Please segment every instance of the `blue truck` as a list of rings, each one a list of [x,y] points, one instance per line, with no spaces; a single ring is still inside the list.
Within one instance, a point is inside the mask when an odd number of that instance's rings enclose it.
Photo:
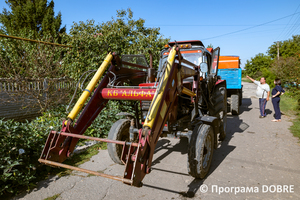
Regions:
[[[240,107],[242,104],[242,70],[240,67],[240,60],[238,56],[220,56],[219,61],[218,76],[220,76],[222,80],[226,80],[226,84],[228,101],[228,109],[232,114],[233,115],[238,115],[240,112]]]

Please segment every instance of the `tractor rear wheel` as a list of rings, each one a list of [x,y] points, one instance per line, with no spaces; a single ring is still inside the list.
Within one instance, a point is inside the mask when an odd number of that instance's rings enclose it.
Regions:
[[[130,120],[128,119],[121,119],[117,121],[116,121],[111,128],[108,134],[108,139],[114,140],[125,141],[129,141],[129,136]],[[121,160],[121,156],[123,148],[123,145],[120,145],[112,143],[108,143],[107,146],[108,152],[110,157],[115,163],[119,164],[123,164],[123,162]]]
[[[211,163],[213,154],[214,146],[214,135],[213,130],[211,126],[206,124],[200,124],[195,127],[191,136],[188,149],[188,163],[187,161],[188,170],[189,174],[195,178],[199,178],[202,179],[207,175],[210,168]]]

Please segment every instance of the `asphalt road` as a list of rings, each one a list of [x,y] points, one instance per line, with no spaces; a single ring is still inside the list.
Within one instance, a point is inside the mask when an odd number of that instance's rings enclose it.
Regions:
[[[44,199],[60,193],[59,199],[86,199],[90,200],[109,199],[138,199],[142,200],[155,199],[233,199],[300,199],[300,149],[299,140],[293,136],[288,129],[291,125],[289,117],[283,115],[282,122],[271,122],[274,112],[271,101],[267,102],[267,117],[263,119],[259,118],[258,100],[255,96],[255,85],[250,83],[243,83],[243,103],[239,117],[228,115],[227,126],[227,137],[214,152],[211,168],[208,176],[203,180],[197,180],[187,174],[187,141],[165,138],[159,139],[153,161],[153,171],[143,179],[144,186],[140,188],[131,187],[120,182],[95,176],[89,176],[83,173],[75,172],[71,175],[60,178],[54,177],[39,183],[37,188],[27,194],[24,194],[15,199],[25,199],[30,200]],[[101,150],[91,160],[79,167],[115,175],[122,175],[125,167],[112,163],[106,150]]]

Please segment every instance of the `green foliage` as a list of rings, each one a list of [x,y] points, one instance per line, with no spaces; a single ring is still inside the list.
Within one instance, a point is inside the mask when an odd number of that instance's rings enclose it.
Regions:
[[[22,98],[22,103],[29,99],[39,103],[32,105],[32,107],[39,107],[41,112],[48,108],[61,102],[69,92],[67,90],[58,94],[56,84],[51,82],[54,78],[60,78],[65,76],[64,70],[60,67],[64,49],[59,47],[2,37],[0,39],[0,65],[1,63],[0,74],[0,78],[9,78],[10,83],[14,83],[14,88],[23,88],[17,92],[11,95],[17,101]],[[26,1],[6,0],[10,10],[4,9],[0,16],[1,27],[0,32],[4,34],[54,43],[59,43],[61,39],[59,34],[64,33],[66,28],[60,28],[61,24],[61,14],[54,16],[54,2],[47,3],[47,0]],[[38,81],[42,84],[44,79],[48,79],[48,87],[38,91],[29,88],[32,83]],[[59,100],[55,102],[52,97]]]
[[[63,69],[59,66],[62,59],[61,55],[63,54],[64,50],[63,48],[49,45],[34,43],[6,38],[0,37],[0,45],[1,49],[0,54],[0,61],[1,65],[0,74],[1,77],[10,78],[21,79],[26,77],[35,78],[56,78],[65,76]],[[18,33],[20,37],[28,38],[32,38],[35,33],[32,31],[24,32],[26,31],[22,30]],[[40,37],[39,36],[39,40],[49,42],[57,42],[57,39],[51,38],[53,37],[49,35],[45,35]]]
[[[293,121],[293,124],[290,128],[290,129],[294,136],[300,138],[300,115],[298,115],[297,119]]]
[[[300,91],[299,86],[293,86],[295,87],[291,87],[289,88],[291,97],[295,99],[296,99],[297,103],[298,103],[296,109],[299,113],[300,111]]]
[[[285,58],[280,58],[279,61],[277,60],[273,63],[272,64],[272,69],[271,69],[276,76],[281,79],[283,83],[286,82],[293,82],[300,83],[300,60],[296,57],[289,57]]]
[[[97,69],[104,59],[108,52],[116,52],[120,55],[129,54],[145,54],[147,59],[149,59],[149,49],[153,55],[153,66],[158,68],[159,54],[164,45],[168,42],[168,39],[163,39],[159,32],[159,28],[148,28],[144,26],[145,20],[143,19],[134,20],[132,11],[128,8],[127,11],[123,10],[117,11],[117,17],[109,21],[96,25],[94,20],[88,20],[85,22],[74,23],[70,31],[69,35],[65,35],[64,40],[66,42],[74,47],[67,52],[63,62],[63,66],[69,76],[76,79],[84,72],[91,69]]]
[[[298,104],[296,97],[295,99],[295,94],[293,90],[289,89],[287,89],[285,93],[281,96],[280,107],[281,109],[284,113],[286,115],[292,116],[297,114],[297,108]]]
[[[8,38],[0,37],[0,60],[1,66],[0,73],[0,77],[20,79],[27,77],[32,78],[59,77],[63,76],[62,68],[58,68],[64,49],[26,41],[22,41]],[[54,14],[54,4],[53,0],[49,3],[45,0],[27,1],[5,0],[10,9],[8,10],[4,8],[2,13],[0,15],[0,22],[2,25],[0,29],[1,33],[13,36],[17,36],[22,38],[33,39],[47,42],[60,43],[61,38],[60,34],[65,33],[65,27],[61,28],[61,16],[60,12],[56,17]]]
[[[56,110],[51,113],[46,113],[42,116],[31,122],[22,123],[11,120],[3,121],[5,120],[0,120],[0,141],[1,145],[0,152],[0,194],[9,193],[16,193],[21,186],[29,188],[35,183],[34,180],[36,180],[45,168],[42,170],[37,170],[42,166],[38,163],[38,159],[45,143],[47,136],[51,129],[61,126],[61,110]]]
[[[61,194],[58,194],[54,195],[43,200],[53,200],[57,199],[60,195]]]
[[[5,192],[13,193],[16,192],[18,186],[28,186],[32,180],[36,178],[36,167],[38,164],[37,160],[39,157],[37,152],[40,152],[41,147],[45,141],[42,134],[41,136],[38,131],[32,131],[32,127],[29,125],[11,121],[0,121],[0,139],[2,146],[1,150],[0,165],[1,176],[0,183],[0,193],[2,194]]]
[[[293,120],[293,124],[290,128],[290,129],[294,136],[300,138],[300,91],[294,88],[290,88],[292,89],[287,90],[285,94],[281,96],[281,100],[280,104],[281,110],[282,110],[284,114],[291,116],[296,116],[296,118],[297,119]]]
[[[265,77],[266,81],[266,83],[271,87],[269,88],[274,88],[275,86],[274,81],[276,78],[276,76],[273,72],[266,68],[264,68],[260,71],[262,71],[262,77]]]
[[[121,111],[132,112],[132,107],[127,104],[131,102],[124,102],[121,106],[119,102],[115,101],[109,101],[106,105],[104,109],[101,111],[99,115],[87,130],[86,129],[85,135],[87,135],[97,137],[102,137],[107,135],[110,129],[114,122],[120,119],[120,118],[121,117],[116,115]]]
[[[70,84],[74,81],[65,76],[64,70],[61,66],[62,58],[65,49],[60,47],[24,41],[1,37],[0,40],[0,66],[1,64],[0,73],[0,78],[5,78],[7,84],[9,81],[11,86],[13,82],[17,92],[7,94],[11,97],[16,103],[23,104],[22,106],[27,108],[30,107],[39,107],[41,112],[65,101],[66,97],[70,93],[72,89],[65,89],[66,84],[62,86],[62,82]],[[18,33],[21,37],[29,38],[33,37],[34,33],[33,31],[26,32],[23,30]],[[52,36],[48,35],[43,35],[38,39],[47,42],[54,42]],[[37,82],[40,84],[38,89],[33,89]],[[29,101],[36,103],[25,104]]]
[[[66,31],[66,27],[61,28],[61,15],[60,11],[55,17],[54,10],[54,4],[53,0],[51,0],[48,4],[47,0],[24,1],[10,0],[6,0],[6,5],[7,3],[10,9],[8,11],[5,7],[0,15],[0,23],[2,23],[1,32],[10,35],[14,35],[14,34],[18,35],[18,32],[23,31],[29,32],[34,31],[34,39],[47,33],[55,37],[59,33],[63,33]]]
[[[298,57],[299,59],[300,51],[300,35],[296,35],[292,37],[292,39],[287,40],[279,42],[279,56],[284,58],[293,57]],[[274,42],[268,49],[268,55],[272,58],[277,58],[277,42]]]
[[[271,57],[268,56],[262,53],[258,53],[254,58],[251,58],[250,62],[248,59],[245,65],[245,74],[251,76],[249,77],[253,77],[255,79],[261,76],[262,76],[262,69],[266,68],[266,69],[270,68],[272,61]]]
[[[29,189],[33,186],[35,182],[43,177],[55,169],[38,163],[38,159],[42,151],[50,130],[55,130],[59,131],[61,127],[63,119],[66,115],[65,110],[65,106],[62,105],[50,111],[46,112],[41,116],[30,122],[22,123],[11,120],[0,120],[0,142],[2,145],[0,149],[0,195],[11,193],[17,193],[20,188],[25,187]],[[88,129],[85,133],[85,135],[96,137],[106,137],[113,123],[121,117],[116,115],[121,107],[129,112],[131,106],[125,105],[120,106],[118,102],[114,101],[110,101],[100,115]],[[66,161],[66,164],[76,165],[76,166],[89,159],[91,156],[96,154],[97,148],[105,148],[105,146],[98,145],[90,150],[79,155],[77,155]]]

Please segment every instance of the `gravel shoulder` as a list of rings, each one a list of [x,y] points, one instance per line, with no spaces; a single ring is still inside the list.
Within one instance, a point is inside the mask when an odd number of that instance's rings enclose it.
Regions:
[[[60,193],[59,199],[87,199],[92,200],[107,199],[141,199],[145,200],[152,199],[231,199],[300,199],[300,147],[298,138],[293,137],[288,129],[292,124],[287,116],[283,115],[282,122],[271,122],[274,112],[271,101],[267,102],[267,117],[262,119],[258,118],[259,114],[258,100],[255,96],[256,85],[249,83],[243,82],[243,102],[239,116],[228,115],[227,124],[227,136],[214,153],[211,169],[206,179],[200,180],[192,178],[187,172],[187,141],[168,138],[161,138],[158,142],[153,161],[153,171],[143,179],[144,186],[140,188],[131,187],[120,182],[95,176],[90,176],[83,173],[75,172],[71,175],[60,178],[56,176],[39,183],[37,188],[27,194],[21,195],[13,199],[44,199]],[[113,163],[106,150],[102,150],[89,161],[79,167],[109,174],[122,175],[125,167]],[[280,187],[286,189],[280,191]]]

